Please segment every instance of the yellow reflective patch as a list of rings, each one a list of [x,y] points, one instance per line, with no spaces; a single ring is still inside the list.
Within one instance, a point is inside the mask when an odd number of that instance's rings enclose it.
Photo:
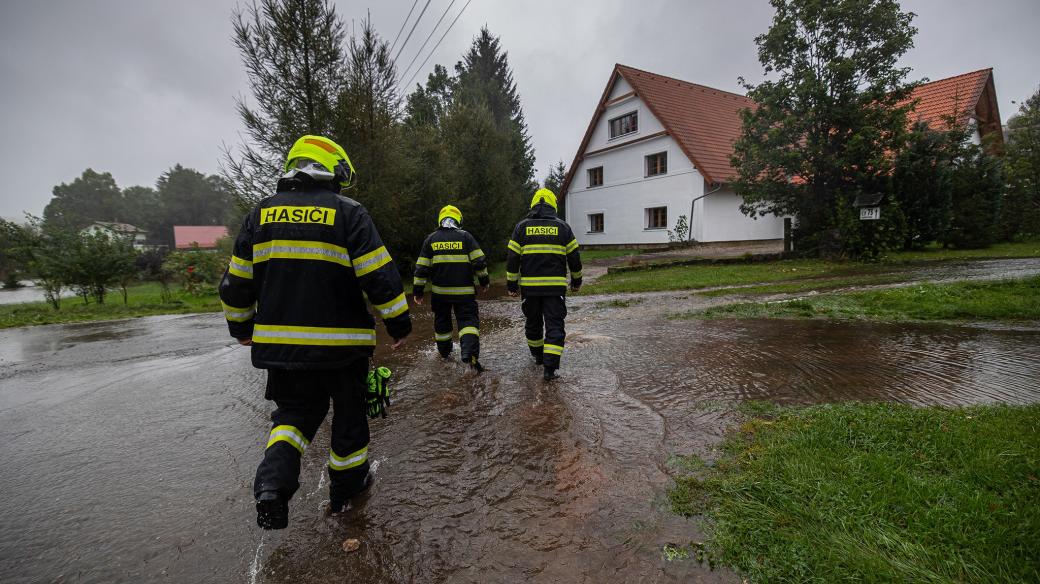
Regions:
[[[329,226],[334,225],[336,209],[323,207],[311,206],[306,207],[300,206],[273,206],[275,207],[262,208],[260,212],[260,225],[271,223],[289,223],[320,224]]]
[[[556,226],[527,226],[525,233],[529,236],[557,236],[559,233],[559,228]]]
[[[459,241],[448,241],[446,242],[433,242],[431,245],[433,250],[437,251],[444,250],[463,250],[463,242]]]

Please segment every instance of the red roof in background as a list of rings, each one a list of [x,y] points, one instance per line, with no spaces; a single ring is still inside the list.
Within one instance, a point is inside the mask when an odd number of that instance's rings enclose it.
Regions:
[[[193,244],[197,244],[200,248],[214,248],[218,240],[228,235],[228,229],[224,226],[173,226],[174,231],[175,247],[179,249],[191,248]]]
[[[909,99],[919,101],[910,115],[911,122],[922,121],[931,126],[944,123],[946,117],[956,114],[960,124],[964,124],[973,113],[992,75],[992,68],[980,70],[926,83],[915,88]]]
[[[644,71],[619,64],[615,68],[631,86],[686,154],[708,182],[723,182],[737,174],[730,164],[734,142],[740,135],[742,124],[740,110],[756,107],[755,103],[745,96],[715,89]]]
[[[625,79],[695,166],[708,182],[726,182],[737,174],[729,163],[733,152],[732,146],[742,129],[741,110],[755,107],[755,103],[748,97],[616,64],[565,180],[562,191],[567,192],[575,171],[583,157],[596,124],[606,108],[607,100],[619,76]],[[989,68],[923,84],[915,89],[910,98],[920,100],[911,115],[931,125],[956,112],[960,114],[959,121],[962,125],[973,115],[987,87],[992,87],[992,69]],[[999,115],[996,111],[995,92],[991,89],[992,107],[999,130]]]

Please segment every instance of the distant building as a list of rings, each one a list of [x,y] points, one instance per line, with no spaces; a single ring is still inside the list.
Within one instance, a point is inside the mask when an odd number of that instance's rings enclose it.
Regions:
[[[739,211],[742,200],[729,185],[737,172],[730,164],[734,142],[742,131],[741,110],[756,106],[748,97],[616,64],[561,188],[567,219],[574,229],[580,245],[663,245],[669,243],[668,230],[674,230],[680,215],[686,217],[692,239],[702,242],[727,242],[782,239],[784,218],[768,216],[752,219]],[[972,124],[974,141],[1001,130],[991,68],[920,85],[910,99],[919,100],[910,118],[934,126],[952,117],[960,124]]]
[[[174,237],[176,249],[189,249],[197,245],[201,249],[213,249],[217,247],[218,240],[228,236],[228,229],[224,226],[174,226]]]
[[[131,238],[133,247],[139,250],[143,250],[149,247],[145,242],[147,238],[148,232],[133,225],[124,223],[114,222],[105,222],[97,221],[82,230],[82,233],[93,235],[104,234],[110,237]]]

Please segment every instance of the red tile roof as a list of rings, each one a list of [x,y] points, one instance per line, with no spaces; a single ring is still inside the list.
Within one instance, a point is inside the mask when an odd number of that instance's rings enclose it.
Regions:
[[[730,164],[733,144],[740,134],[742,125],[740,114],[741,109],[756,107],[749,97],[688,82],[622,65],[616,64],[565,180],[562,190],[566,194],[574,174],[584,155],[593,131],[618,77],[625,79],[708,182],[727,182],[737,174]],[[931,124],[957,111],[961,113],[959,123],[966,123],[987,87],[992,84],[992,69],[985,69],[924,84],[915,89],[910,99],[920,99],[912,115]]]
[[[722,182],[737,174],[730,164],[733,143],[740,135],[742,123],[740,115],[741,110],[755,107],[755,103],[745,96],[683,81],[618,64],[617,70],[658,119],[695,166],[709,182]]]
[[[200,248],[214,248],[218,240],[228,235],[228,229],[224,226],[173,226],[174,231],[175,247],[178,249],[185,249],[190,248],[196,243]]]
[[[952,115],[957,115],[958,123],[964,124],[975,111],[976,106],[992,75],[992,68],[980,70],[926,83],[919,86],[911,93],[910,100],[919,100],[910,116],[912,122],[922,121],[928,125],[945,124],[945,119]]]

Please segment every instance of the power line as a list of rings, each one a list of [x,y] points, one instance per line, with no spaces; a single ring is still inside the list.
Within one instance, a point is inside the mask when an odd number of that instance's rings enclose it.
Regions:
[[[393,60],[396,66],[397,60],[409,40],[414,32],[418,24],[421,20],[427,9],[430,4],[431,0],[427,0],[422,10],[411,28],[409,33],[405,39],[402,43],[400,49],[398,49],[398,53],[394,56]]]
[[[408,14],[402,24],[390,48],[389,52],[392,52],[404,29],[414,10],[414,9],[418,2],[418,0],[413,0],[413,4]]]
[[[436,51],[439,46],[472,1],[473,0],[467,0],[466,4],[464,5],[462,9],[449,26],[419,67],[412,75],[404,85],[406,88],[411,82],[413,78],[418,74]]]
[[[439,27],[444,18],[457,0],[452,0],[439,19],[411,61],[401,74],[402,77],[408,73],[415,62]]]

